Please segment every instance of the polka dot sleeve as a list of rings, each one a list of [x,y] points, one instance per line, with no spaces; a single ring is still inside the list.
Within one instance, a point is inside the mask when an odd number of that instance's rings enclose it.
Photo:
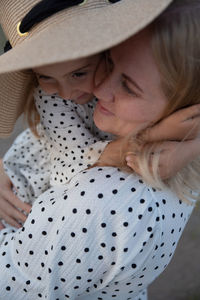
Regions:
[[[140,178],[123,173],[115,168],[105,167],[103,168],[95,168],[82,172],[73,178],[67,186],[54,187],[38,198],[23,228],[13,233],[2,230],[0,234],[0,294],[3,299],[54,299],[106,300],[114,298],[119,300],[146,299],[146,287],[165,269],[173,254],[182,231],[191,213],[193,208],[184,204],[168,191],[159,192],[145,185]]]
[[[50,166],[49,143],[43,130],[40,125],[38,129],[40,134],[40,138],[36,138],[33,134],[30,129],[26,130],[18,136],[10,148],[4,156],[3,160],[5,172],[6,172],[13,184],[17,189],[16,194],[21,200],[32,204],[36,198],[50,187]]]

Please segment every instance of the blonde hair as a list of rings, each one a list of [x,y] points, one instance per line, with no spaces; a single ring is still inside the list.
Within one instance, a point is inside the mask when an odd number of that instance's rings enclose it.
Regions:
[[[36,108],[34,99],[33,95],[35,87],[37,87],[38,83],[36,77],[33,72],[32,70],[28,70],[25,72],[30,73],[33,75],[33,83],[31,89],[30,87],[29,95],[25,104],[24,109],[24,116],[28,126],[36,137],[39,138],[39,134],[37,130],[37,126],[40,122],[40,116]]]
[[[152,47],[154,58],[160,72],[162,80],[161,84],[164,94],[168,100],[168,104],[161,118],[163,118],[181,108],[187,107],[191,105],[200,103],[200,12],[200,0],[175,0],[168,8],[165,12],[160,15],[150,26],[152,34]],[[168,187],[175,192],[182,200],[189,201],[192,199],[199,199],[200,171],[200,156],[188,164],[173,177],[167,180],[162,181],[158,173],[159,165],[159,153],[152,156],[151,154],[154,149],[155,144],[144,144],[143,151],[139,154],[138,161],[139,167],[141,174],[145,181],[155,187],[160,188]],[[179,155],[178,148],[176,149],[177,155]]]

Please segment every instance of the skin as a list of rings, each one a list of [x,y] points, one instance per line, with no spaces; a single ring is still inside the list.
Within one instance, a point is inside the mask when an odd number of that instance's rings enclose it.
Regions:
[[[20,211],[19,210],[19,209],[23,210],[27,214],[30,212],[31,208],[30,204],[24,203],[13,193],[13,188],[14,188],[9,178],[5,173],[3,169],[2,159],[1,161],[0,159],[0,218],[4,219],[7,223],[17,228],[20,228],[21,226],[19,222],[24,223],[26,219],[26,215]],[[0,229],[4,228],[3,224],[4,223],[0,222]]]
[[[97,66],[100,60],[101,55],[96,55],[89,57],[80,59],[73,61],[66,62],[35,68],[33,70],[36,75],[39,84],[44,91],[49,94],[55,94],[59,95],[62,99],[70,99],[79,104],[83,104],[86,103],[92,99],[93,95],[94,78]]]
[[[167,105],[167,100],[161,88],[161,77],[154,60],[150,44],[151,38],[150,32],[146,29],[118,46],[110,50],[109,57],[110,71],[107,77],[95,88],[94,93],[99,100],[94,112],[94,121],[97,127],[104,131],[112,133],[120,137],[126,136],[130,134],[137,134],[139,131],[156,122],[160,119],[164,110]]]

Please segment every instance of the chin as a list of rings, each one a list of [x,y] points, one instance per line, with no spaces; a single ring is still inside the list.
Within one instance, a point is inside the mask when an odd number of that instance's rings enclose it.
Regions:
[[[100,120],[99,121],[95,119],[95,115],[94,118],[94,120],[93,118],[95,124],[98,129],[104,132],[114,134],[112,135],[116,135],[116,134],[110,127],[106,126],[105,122],[104,122]]]
[[[91,94],[92,95],[88,95],[82,99],[76,100],[72,100],[77,104],[81,104],[82,105],[87,103],[92,100],[94,96]]]

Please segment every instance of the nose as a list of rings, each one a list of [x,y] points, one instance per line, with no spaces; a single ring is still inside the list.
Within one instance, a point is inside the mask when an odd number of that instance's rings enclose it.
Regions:
[[[67,84],[64,82],[62,83],[60,83],[58,87],[58,95],[62,98],[66,100],[71,99],[72,99],[72,91],[69,85],[65,85]]]
[[[94,90],[94,94],[97,98],[107,102],[113,102],[114,100],[114,96],[115,92],[116,84],[114,77],[112,74],[113,73],[111,73],[104,76],[103,80],[102,80],[95,86]]]

